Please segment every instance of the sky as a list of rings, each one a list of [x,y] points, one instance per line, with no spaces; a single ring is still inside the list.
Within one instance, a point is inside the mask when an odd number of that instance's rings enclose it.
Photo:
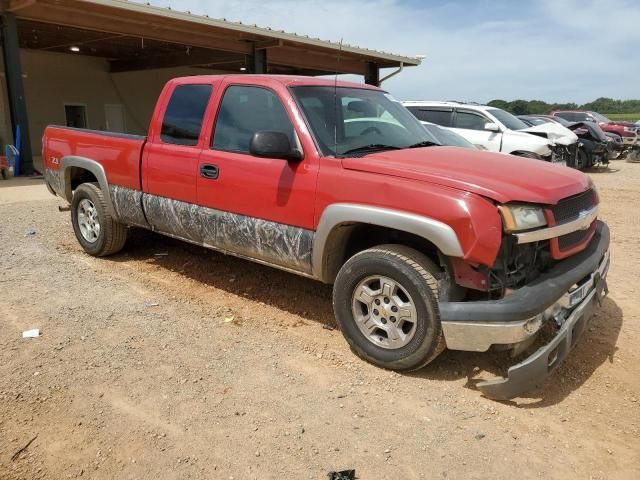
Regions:
[[[640,98],[640,0],[481,0],[475,1],[453,0],[205,0],[151,0],[152,4],[209,16],[274,28],[311,36],[408,56],[426,55],[421,66],[407,69],[382,85],[400,100],[452,100],[486,102],[493,99],[537,99],[549,102],[568,102],[585,103],[600,97],[623,99]]]

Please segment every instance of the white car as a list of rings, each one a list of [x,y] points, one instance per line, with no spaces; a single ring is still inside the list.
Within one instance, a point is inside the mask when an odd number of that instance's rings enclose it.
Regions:
[[[402,104],[407,108],[422,122],[430,122],[452,130],[462,136],[475,145],[493,152],[499,152],[531,158],[535,158],[562,164],[567,164],[562,157],[553,155],[556,145],[555,141],[538,135],[520,131],[530,128],[525,123],[506,111],[493,107],[474,104],[455,102],[421,101],[407,101]]]

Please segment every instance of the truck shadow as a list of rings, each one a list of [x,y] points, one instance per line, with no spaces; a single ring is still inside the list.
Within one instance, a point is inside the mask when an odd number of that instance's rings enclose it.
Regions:
[[[120,254],[106,258],[114,262],[145,261],[170,271],[177,272],[186,277],[249,300],[259,302],[332,328],[337,327],[331,305],[332,290],[330,286],[292,274],[245,260],[219,253],[144,230],[132,229],[125,250]],[[575,348],[560,367],[540,386],[523,395],[519,401],[504,402],[522,408],[541,408],[561,402],[565,397],[585,383],[599,366],[606,362],[613,362],[617,340],[623,320],[623,312],[612,299],[606,297]],[[475,384],[481,379],[505,375],[509,367],[517,362],[506,352],[493,352],[481,353],[446,351],[431,364],[420,371],[406,374],[411,377],[446,382],[467,379],[466,388],[475,390]]]
[[[310,279],[229,255],[225,255],[205,248],[141,229],[131,229],[125,249],[120,254],[104,258],[117,262],[126,262],[132,260],[143,261],[167,270],[180,273],[186,277],[249,300],[260,302],[292,314],[332,327],[336,327],[331,305],[332,287]]]

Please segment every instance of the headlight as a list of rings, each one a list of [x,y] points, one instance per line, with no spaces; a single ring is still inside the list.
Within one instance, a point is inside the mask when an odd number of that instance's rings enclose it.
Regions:
[[[547,223],[542,208],[534,206],[524,205],[503,205],[499,207],[505,226],[505,231],[510,232],[532,229],[533,228],[545,226]]]
[[[635,128],[631,127],[624,127],[624,131],[626,132],[633,133],[635,132]]]

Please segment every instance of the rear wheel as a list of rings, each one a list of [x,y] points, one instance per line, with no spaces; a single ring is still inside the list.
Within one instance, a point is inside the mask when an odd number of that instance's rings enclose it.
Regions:
[[[345,263],[339,272],[334,285],[333,302],[335,315],[343,334],[355,353],[367,361],[384,368],[404,371],[418,369],[430,363],[445,347],[439,316],[438,303],[438,278],[440,271],[431,260],[416,250],[398,245],[381,245],[356,254]]]
[[[126,226],[114,220],[107,209],[104,196],[98,185],[94,183],[83,183],[74,191],[71,207],[71,215],[72,223],[76,237],[84,250],[92,256],[107,256],[118,252],[123,248],[127,237],[127,231]]]

